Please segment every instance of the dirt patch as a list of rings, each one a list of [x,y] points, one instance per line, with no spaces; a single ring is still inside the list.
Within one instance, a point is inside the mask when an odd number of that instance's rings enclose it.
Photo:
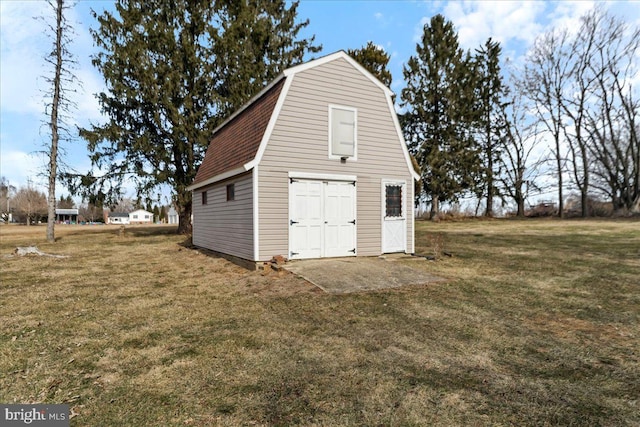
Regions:
[[[401,287],[411,285],[420,285],[445,281],[444,279],[400,262],[376,257],[353,257],[349,258],[315,259],[289,262],[284,268],[301,277],[328,293],[337,294],[359,292]],[[424,260],[411,262],[429,262]]]

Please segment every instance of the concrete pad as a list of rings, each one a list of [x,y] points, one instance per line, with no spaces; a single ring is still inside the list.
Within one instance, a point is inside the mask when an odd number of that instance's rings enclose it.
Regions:
[[[417,262],[428,262],[423,258],[403,256],[405,257],[391,256],[393,257],[365,257],[331,258],[290,261],[283,267],[329,293],[337,294],[394,288],[410,285],[418,285],[444,281],[446,280],[400,262],[404,259],[411,259]]]

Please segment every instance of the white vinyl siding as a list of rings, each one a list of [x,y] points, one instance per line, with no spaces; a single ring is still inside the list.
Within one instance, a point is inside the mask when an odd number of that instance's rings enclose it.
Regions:
[[[408,194],[413,195],[413,179],[410,174],[385,95],[382,90],[342,58],[296,74],[281,110],[261,161],[259,171],[259,239],[260,243],[259,260],[266,260],[275,255],[287,255],[289,242],[288,229],[289,172],[293,170],[301,172],[357,175],[357,254],[364,256],[380,255],[381,251],[382,224],[380,215],[382,202],[380,187],[381,177],[406,181]],[[327,146],[329,139],[329,121],[327,115],[330,105],[350,106],[357,111],[357,162],[341,163],[340,159],[332,159],[327,157]],[[406,197],[407,227],[407,252],[413,252],[413,197]]]
[[[194,221],[193,226],[193,245],[232,255],[244,259],[253,260],[253,189],[251,172],[226,181],[219,183],[194,191],[193,204]],[[234,201],[227,201],[228,184],[234,184]],[[207,204],[203,206],[201,194],[203,190],[207,192]]]

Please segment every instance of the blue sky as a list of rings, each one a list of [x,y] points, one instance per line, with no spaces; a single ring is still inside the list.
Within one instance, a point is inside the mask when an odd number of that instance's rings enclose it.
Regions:
[[[577,28],[580,17],[596,3],[589,1],[570,2],[518,1],[398,1],[302,0],[298,9],[299,19],[310,19],[310,24],[304,31],[304,36],[315,34],[317,43],[323,45],[322,55],[343,49],[358,48],[370,41],[381,46],[391,55],[390,70],[393,76],[392,90],[398,94],[403,86],[402,66],[413,53],[424,26],[434,14],[441,13],[456,26],[462,47],[472,49],[478,47],[490,37],[501,42],[504,56],[516,65],[521,64],[527,49],[538,35],[555,26]],[[41,76],[50,71],[42,58],[51,48],[43,22],[32,17],[51,14],[45,1],[0,0],[0,173],[14,186],[26,185],[27,181],[45,191],[44,178],[40,176],[45,160],[37,154],[46,142],[46,130],[41,124],[46,120],[42,92],[46,85]],[[83,126],[102,120],[94,94],[103,88],[102,78],[89,61],[94,49],[88,28],[97,26],[89,10],[113,9],[113,1],[81,0],[67,15],[77,31],[71,47],[79,64],[75,72],[83,85],[73,97],[79,108],[73,112],[71,124]],[[76,170],[87,171],[90,165],[84,141],[77,139],[63,144],[65,162]],[[624,17],[630,23],[640,24],[640,1],[611,1],[604,4],[609,10]],[[57,195],[68,194],[65,188],[58,187]]]

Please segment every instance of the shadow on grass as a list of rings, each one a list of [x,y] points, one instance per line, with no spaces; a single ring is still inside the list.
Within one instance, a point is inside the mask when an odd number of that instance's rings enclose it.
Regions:
[[[173,226],[166,226],[131,226],[125,227],[125,233],[132,236],[137,237],[151,237],[167,235],[173,235],[177,234],[177,225]],[[115,228],[113,230],[117,233],[119,229]]]
[[[84,225],[72,226],[72,229],[65,229],[65,225],[60,225],[56,226],[56,242],[61,241],[66,238],[72,236],[85,236],[89,234],[111,234],[118,235],[124,232],[123,236],[142,237],[152,237],[169,235],[173,235],[177,234],[177,225],[154,225],[146,226],[130,225],[126,226],[118,225],[109,225],[102,224],[98,225]]]

